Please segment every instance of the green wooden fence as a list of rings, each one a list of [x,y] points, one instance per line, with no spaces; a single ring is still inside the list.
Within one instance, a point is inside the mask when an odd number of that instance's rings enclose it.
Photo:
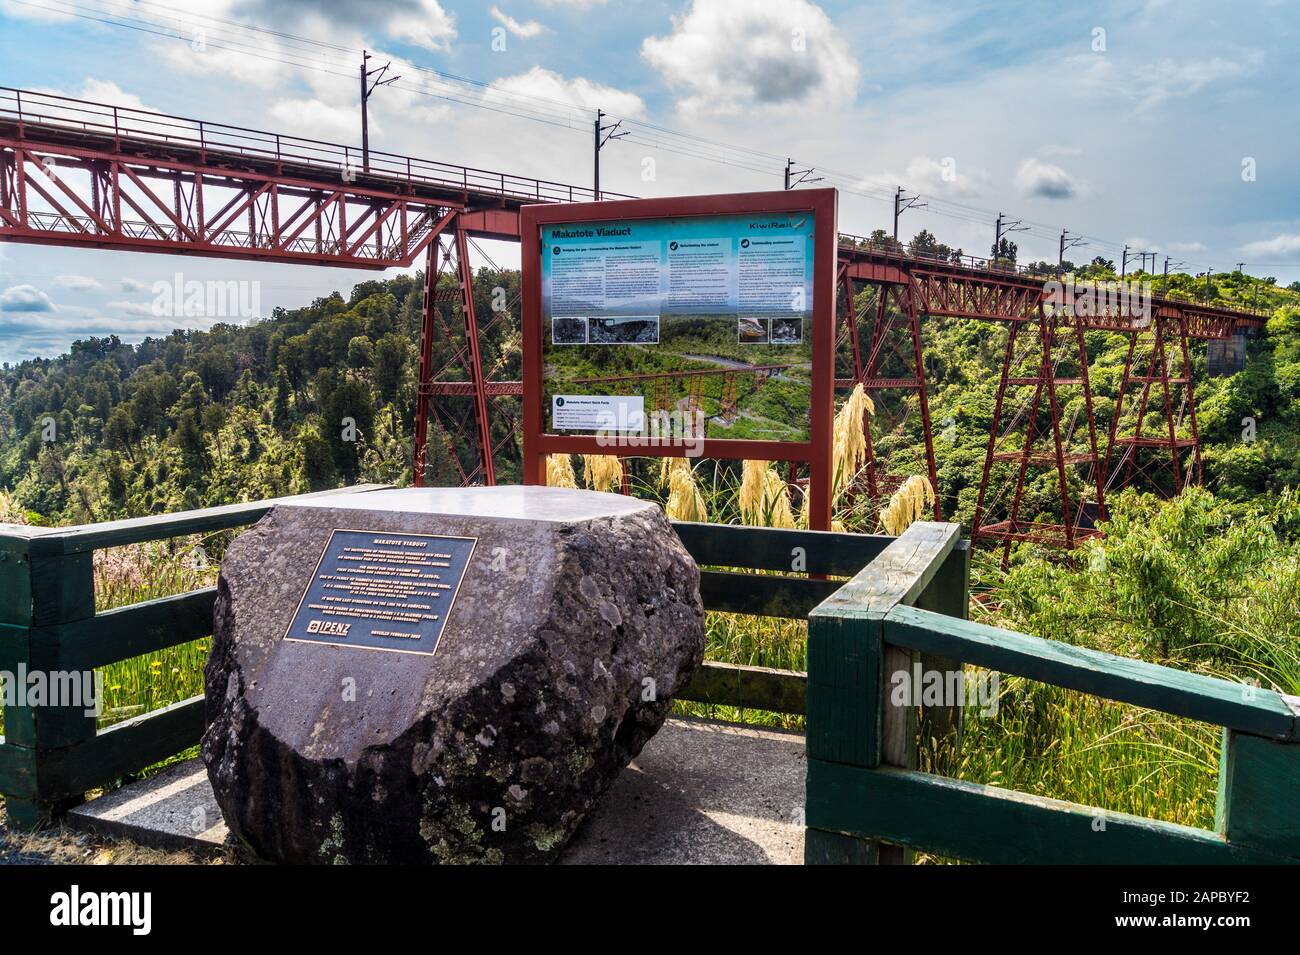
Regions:
[[[1276,694],[970,623],[966,619],[969,550],[955,525],[920,523],[899,538],[681,523],[673,525],[702,570],[701,591],[707,610],[809,620],[808,674],[708,662],[682,696],[686,701],[807,715],[807,860],[811,862],[903,862],[914,849],[981,861],[1284,861],[1300,856],[1300,829],[1293,807],[1300,789],[1300,758],[1294,704]],[[926,735],[960,746],[961,708],[914,710],[889,705],[887,675],[914,662],[942,671],[973,664],[1222,725],[1225,731],[1218,833],[1110,813],[1097,832],[1099,810],[915,772],[917,720]],[[97,549],[235,528],[255,522],[277,502],[267,501],[63,529],[0,526],[0,671],[84,671],[209,636],[215,587],[96,613],[92,553]],[[0,785],[11,825],[34,825],[56,817],[85,794],[196,744],[204,728],[201,696],[102,729],[79,707],[7,705],[0,747]]]
[[[1292,863],[1300,861],[1300,701],[1268,691],[966,621],[958,605],[957,526],[917,523],[810,614],[808,648],[806,862],[905,862],[913,849],[966,860],[999,863]],[[941,660],[958,661],[1224,727],[1216,831],[1203,830],[919,772],[915,768],[916,710],[892,703],[890,676],[920,659],[924,668],[946,669]]]
[[[230,529],[254,523],[277,502],[266,501],[60,529],[0,525],[0,672],[83,672],[211,635],[214,586],[97,613],[94,600],[93,553],[99,549]],[[37,825],[56,817],[91,791],[195,745],[203,732],[204,701],[198,696],[100,730],[81,706],[5,706],[5,736],[0,738],[0,786],[11,825]],[[826,575],[849,577],[885,548],[890,538],[815,532],[781,531],[679,523],[678,532],[700,565],[731,568],[703,571],[701,588],[707,609],[800,619],[838,588]],[[804,712],[805,674],[710,662],[699,673],[682,698],[696,702],[796,714]],[[359,486],[348,490],[363,493],[378,486]]]

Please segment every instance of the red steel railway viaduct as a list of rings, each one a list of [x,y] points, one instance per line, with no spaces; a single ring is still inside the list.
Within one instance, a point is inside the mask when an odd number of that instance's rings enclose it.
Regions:
[[[495,459],[514,437],[521,382],[494,380],[485,372],[480,337],[515,314],[511,309],[476,315],[468,247],[477,238],[519,241],[519,208],[531,203],[588,201],[597,197],[582,187],[373,151],[365,164],[356,148],[10,88],[0,88],[0,241],[372,269],[406,267],[425,257],[418,407],[413,454],[415,484],[424,480],[432,419],[445,439],[448,459],[462,483],[495,483]],[[1105,512],[1104,491],[1141,479],[1168,493],[1202,479],[1189,341],[1228,338],[1240,329],[1262,327],[1264,317],[1157,294],[1139,305],[1123,297],[1085,311],[1051,300],[1043,275],[972,257],[934,259],[873,246],[868,240],[842,234],[838,248],[840,389],[862,383],[881,412],[867,438],[875,441],[903,415],[919,414],[924,466],[934,487],[938,481],[921,331],[922,315],[974,320],[1005,326],[1005,344],[972,536],[1074,547]],[[1127,337],[1127,358],[1108,435],[1097,434],[1084,334],[1096,330]],[[1043,524],[1026,517],[1025,484],[1047,470],[1059,490],[1059,520]],[[873,498],[890,492],[901,479],[873,450],[860,483]],[[735,392],[736,369],[719,369],[724,395]],[[857,314],[862,289],[872,289],[866,316]],[[1091,486],[1091,500],[1070,491]],[[451,356],[435,368],[435,355]]]

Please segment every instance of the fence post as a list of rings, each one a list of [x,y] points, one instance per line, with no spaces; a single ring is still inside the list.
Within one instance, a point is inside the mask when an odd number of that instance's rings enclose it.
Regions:
[[[883,697],[881,623],[844,612],[819,607],[810,613],[808,623],[808,677],[806,693],[806,753],[810,762],[815,759],[872,768],[880,764],[880,703]],[[880,861],[880,843],[819,828],[813,781],[809,779],[806,803],[805,864],[874,864]]]
[[[885,616],[898,605],[913,605],[930,591],[929,600],[953,605],[958,599],[945,591],[966,579],[965,556],[949,561],[960,545],[960,526],[918,521],[851,580],[809,614],[806,749],[809,769],[806,796],[805,864],[905,864],[911,861],[910,849],[825,828],[822,820],[834,817],[829,810],[841,796],[822,782],[823,768],[836,763],[870,770],[882,765],[915,768],[916,706],[891,706],[891,673],[912,671],[913,651],[885,644]]]
[[[63,657],[60,642],[60,625],[94,616],[93,552],[63,554],[56,540],[33,535],[0,535],[0,669],[13,676],[12,705],[5,705],[4,758],[0,765],[10,770],[0,774],[0,790],[5,796],[9,826],[31,828],[50,822],[82,796],[70,791],[70,749],[96,736],[96,719],[86,698],[54,700],[50,694],[68,689],[68,681],[55,675],[76,672]],[[33,679],[44,681],[44,689],[38,697]]]
[[[945,558],[934,578],[914,604],[916,608],[962,619],[969,619],[969,579],[970,553],[969,542],[961,541]],[[964,728],[964,700],[957,700],[949,705],[922,707],[920,718],[920,738],[922,746],[933,745],[931,771],[941,775],[952,775],[958,766]],[[962,661],[923,652],[919,658],[924,671],[944,674],[944,685],[948,687],[947,673],[964,671]],[[964,678],[958,685],[965,687]]]
[[[1272,852],[1281,856],[1300,857],[1300,817],[1297,813],[1297,794],[1300,790],[1300,742],[1272,740],[1224,729],[1216,817],[1216,827],[1229,843]],[[1300,698],[1283,697],[1285,701],[1300,720]]]

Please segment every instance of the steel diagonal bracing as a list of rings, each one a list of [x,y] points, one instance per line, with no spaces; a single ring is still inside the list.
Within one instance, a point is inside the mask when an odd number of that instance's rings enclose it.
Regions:
[[[498,471],[493,455],[509,450],[521,383],[496,379],[506,366],[485,367],[481,349],[516,312],[475,316],[465,239],[470,235],[518,241],[518,211],[525,203],[589,201],[591,190],[543,180],[372,151],[369,169],[362,169],[357,149],[278,134],[0,87],[0,241],[379,269],[411,265],[423,253],[430,263],[421,346],[421,391],[416,424],[416,460],[428,463],[431,415],[456,481],[491,482]],[[1041,331],[1044,284],[1053,277],[1007,263],[954,254],[938,257],[842,234],[837,268],[845,320],[839,331],[841,390],[862,380],[882,411],[868,430],[867,489],[875,496],[892,490],[888,464],[874,453],[896,444],[891,421],[901,432],[910,413],[920,413],[926,473],[937,484],[919,316],[982,320],[1002,325],[1014,344],[1045,335],[1063,348],[1085,331],[1129,335],[1131,346],[1101,473],[1169,493],[1202,477],[1188,341],[1225,338],[1244,328],[1262,328],[1265,316],[1161,294],[1148,303],[1154,325],[1123,305],[1069,315],[1055,333]],[[1073,478],[1084,432],[1092,433],[1090,394],[1081,403],[1053,395],[1057,388],[1088,393],[1086,367],[1077,385],[1054,382],[1041,369],[1017,376],[1005,371],[1002,388],[1038,394],[1035,443],[1054,435],[1049,465],[1056,466],[1055,433],[1066,443],[1060,456]],[[729,414],[746,379],[763,371],[722,373],[722,404]],[[655,393],[700,395],[701,380],[663,380]],[[1007,421],[1028,425],[1027,407],[1019,419],[1000,410],[989,436],[995,446]],[[1058,480],[1062,499],[1078,514],[1076,484]],[[867,286],[878,290],[863,316],[852,292]],[[996,498],[986,476],[980,491],[985,511]],[[1082,525],[1063,517],[1058,534]],[[1056,421],[1050,430],[1045,423],[1055,401]],[[1035,451],[1024,467],[1042,466]]]
[[[849,377],[837,377],[837,388],[844,390],[861,383],[877,409],[864,423],[867,457],[856,487],[876,501],[892,492],[911,475],[891,470],[889,462],[879,455],[883,438],[896,443],[903,432],[914,403],[919,415],[923,473],[935,490],[934,519],[942,520],[920,325],[915,284],[884,281],[864,281],[874,292],[870,313],[872,317],[865,350],[860,343],[856,297],[857,287],[852,270],[845,265],[839,271],[840,293],[844,306],[840,319],[845,327],[839,337],[841,357],[848,358]]]
[[[1007,336],[973,522],[972,538],[1002,541],[1004,568],[1008,563],[1012,543],[1024,541],[1070,549],[1097,533],[1096,522],[1105,518],[1103,470],[1100,463],[1084,327],[1068,310],[1046,306],[1039,300],[1033,320],[1008,322]],[[1041,472],[1053,490],[1049,491],[1032,478]],[[1070,404],[1073,408],[1067,419],[1063,413]]]
[[[418,409],[413,460],[414,484],[422,487],[428,476],[430,465],[428,428],[431,420],[436,425],[444,447],[446,464],[454,468],[460,484],[496,484],[495,455],[510,437],[494,440],[488,407],[489,389],[483,366],[480,331],[473,296],[473,278],[466,231],[455,220],[431,241],[425,268],[417,402]]]
[[[1201,484],[1203,476],[1196,405],[1188,339],[1188,320],[1183,316],[1158,316],[1127,331],[1128,345],[1110,428],[1105,464],[1111,488],[1117,490],[1139,482],[1142,487],[1164,495],[1176,494],[1189,484]]]

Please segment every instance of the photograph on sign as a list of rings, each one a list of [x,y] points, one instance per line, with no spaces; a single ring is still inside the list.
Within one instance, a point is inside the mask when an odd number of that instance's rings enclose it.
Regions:
[[[586,344],[588,339],[588,319],[584,317],[561,317],[552,319],[552,345],[569,345]]]
[[[542,318],[551,333],[543,338],[545,429],[554,433],[643,433],[652,415],[697,420],[703,437],[796,442],[809,439],[811,396],[811,333],[814,215],[805,212],[753,213],[548,224],[541,227]]]
[[[798,318],[785,318],[773,317],[771,321],[770,340],[772,344],[799,344],[803,339],[803,321]]]
[[[659,315],[649,316],[619,316],[607,318],[596,318],[591,320],[589,343],[594,344],[659,344]]]
[[[741,317],[738,321],[738,341],[742,344],[769,344],[769,332],[768,319],[760,317]]]

